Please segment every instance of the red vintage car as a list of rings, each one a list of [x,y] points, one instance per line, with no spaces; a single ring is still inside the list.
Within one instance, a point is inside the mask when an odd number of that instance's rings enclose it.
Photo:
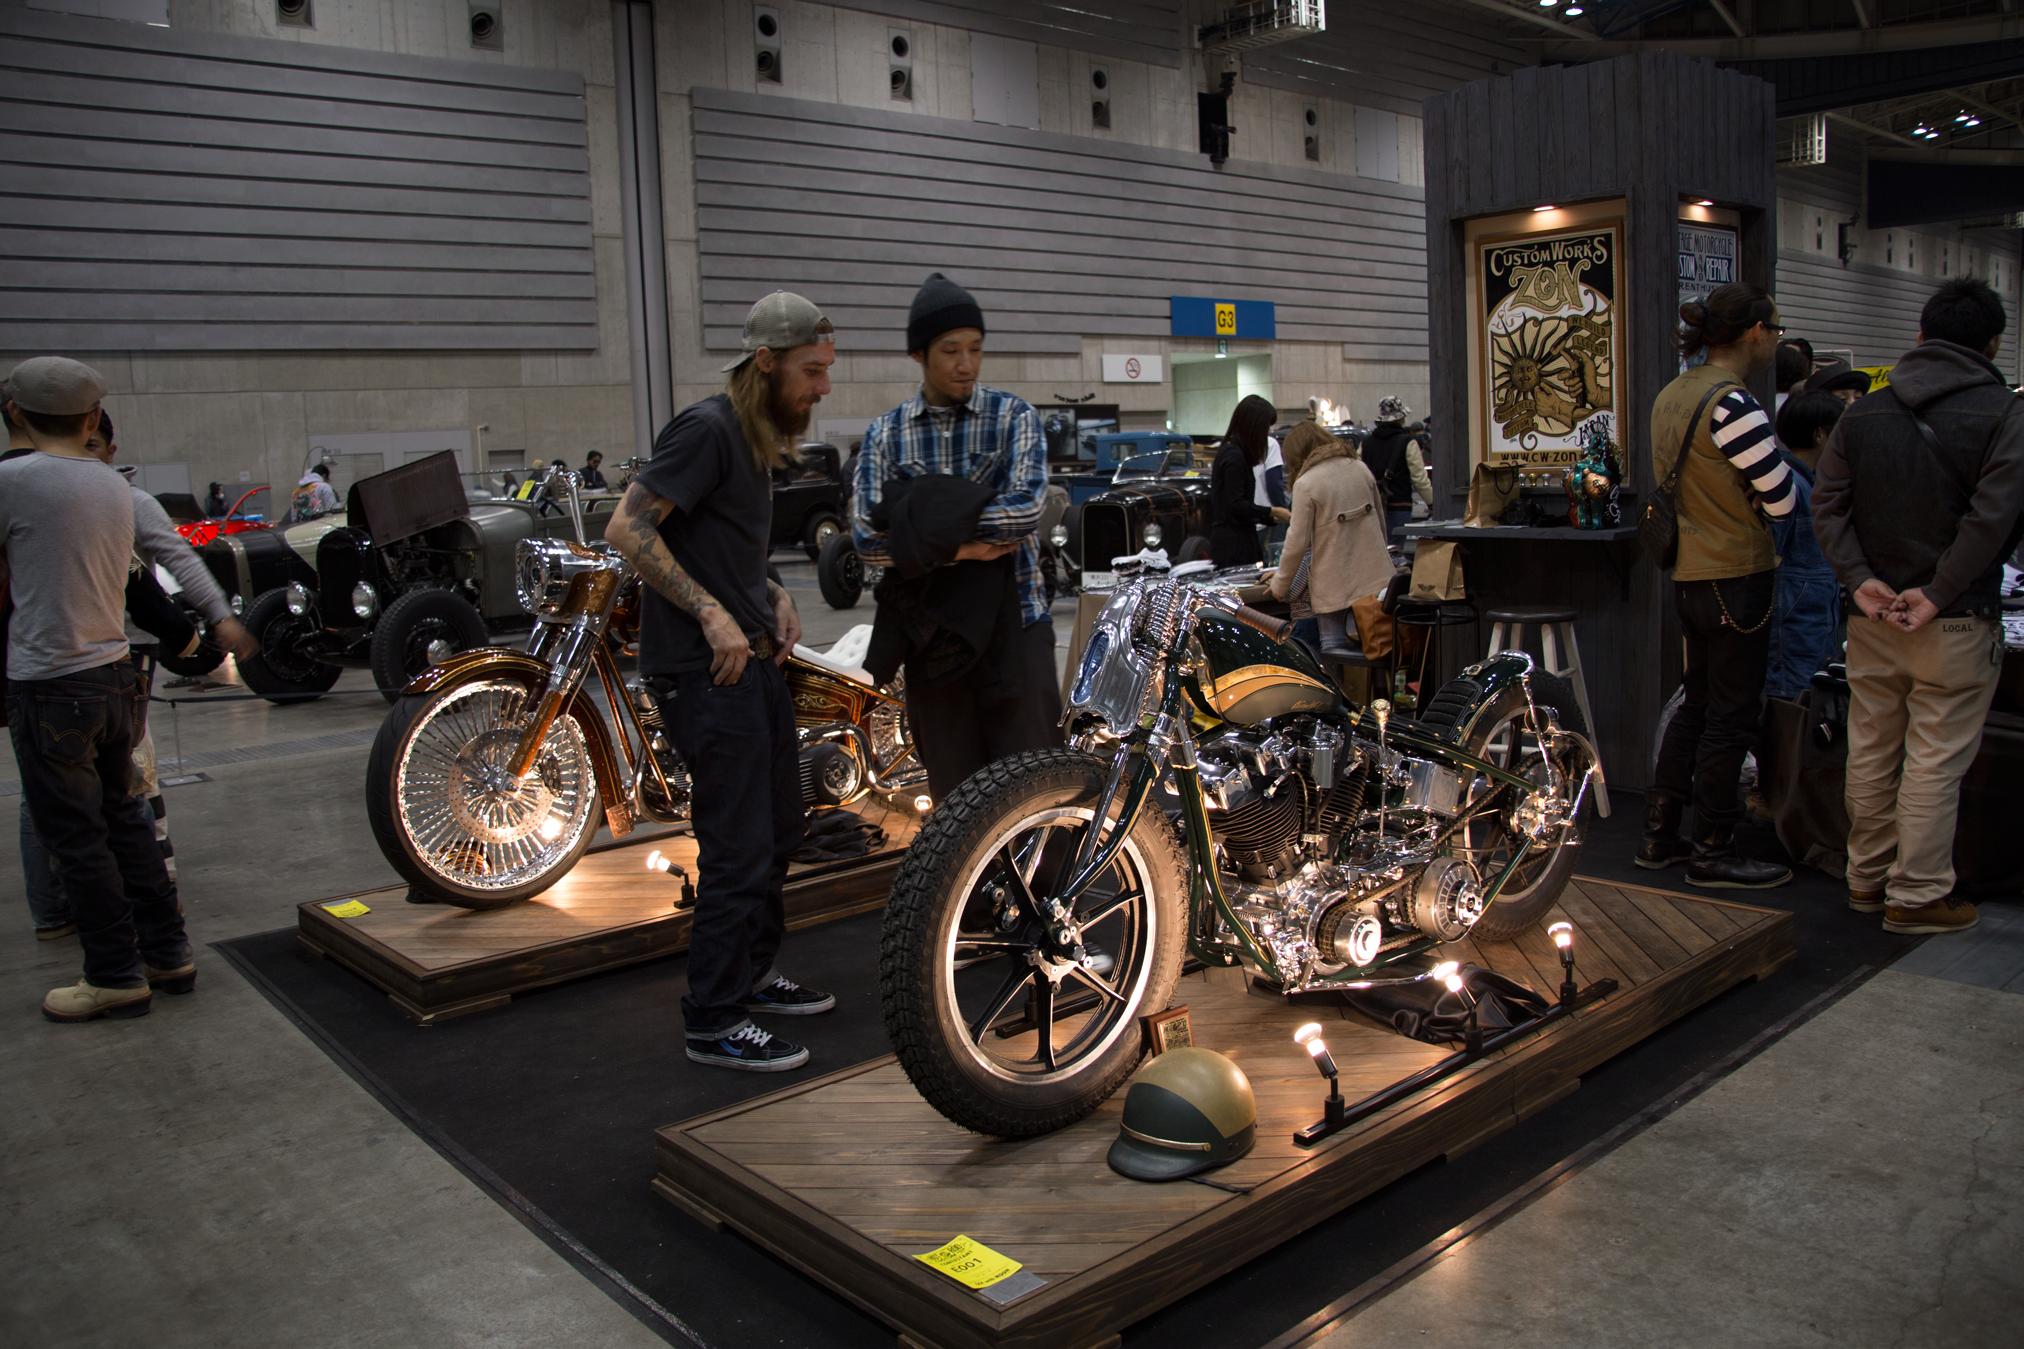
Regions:
[[[268,488],[263,484],[241,495],[232,505],[223,519],[203,519],[177,524],[177,531],[193,548],[200,548],[221,536],[271,528],[274,521],[238,518],[238,511],[248,499]]]

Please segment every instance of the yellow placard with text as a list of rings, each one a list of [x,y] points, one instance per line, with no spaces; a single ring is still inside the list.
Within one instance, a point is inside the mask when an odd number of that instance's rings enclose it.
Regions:
[[[328,903],[321,906],[335,918],[354,918],[370,912],[369,906],[355,899],[336,903]]]
[[[1234,303],[1219,303],[1214,304],[1214,324],[1216,333],[1220,336],[1234,336],[1237,330],[1236,307]]]
[[[1004,1280],[1022,1268],[1022,1264],[964,1235],[958,1235],[941,1248],[913,1257],[973,1289],[983,1289]]]

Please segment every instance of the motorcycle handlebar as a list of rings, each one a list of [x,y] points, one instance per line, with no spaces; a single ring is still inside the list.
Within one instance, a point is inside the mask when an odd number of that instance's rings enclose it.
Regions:
[[[1294,625],[1291,620],[1276,618],[1248,606],[1239,604],[1232,612],[1236,619],[1276,642],[1284,642],[1291,634]]]

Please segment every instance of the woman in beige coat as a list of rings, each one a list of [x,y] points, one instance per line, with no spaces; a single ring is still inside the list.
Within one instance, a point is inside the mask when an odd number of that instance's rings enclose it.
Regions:
[[[1375,479],[1348,442],[1332,438],[1314,448],[1300,465],[1298,476],[1291,483],[1291,518],[1280,565],[1270,584],[1276,598],[1287,599],[1302,555],[1312,552],[1308,570],[1309,601],[1319,623],[1324,652],[1348,653],[1346,632],[1351,604],[1382,591],[1395,572],[1385,534],[1385,505]]]

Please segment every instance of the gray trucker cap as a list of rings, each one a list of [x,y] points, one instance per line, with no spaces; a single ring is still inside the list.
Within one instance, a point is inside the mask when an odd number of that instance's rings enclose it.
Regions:
[[[748,312],[743,331],[742,356],[721,368],[725,372],[733,371],[749,360],[762,347],[778,352],[818,342],[834,342],[834,326],[812,302],[797,294],[777,290],[761,299]]]

